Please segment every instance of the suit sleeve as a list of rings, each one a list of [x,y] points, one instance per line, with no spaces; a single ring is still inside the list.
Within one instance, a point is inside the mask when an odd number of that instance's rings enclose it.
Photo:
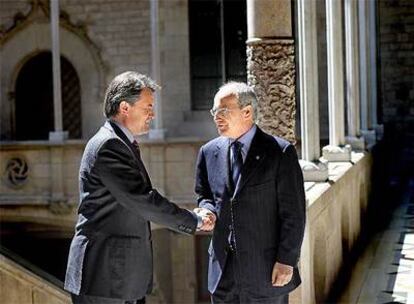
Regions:
[[[290,144],[283,150],[279,166],[277,180],[277,191],[279,203],[279,208],[280,236],[277,255],[277,261],[281,263],[293,266],[297,265],[299,259],[302,241],[304,236],[306,207],[304,185],[302,172],[299,164],[295,148]]]
[[[216,210],[214,200],[210,186],[208,180],[208,176],[205,155],[204,156],[203,146],[199,152],[196,165],[196,174],[195,191],[197,195],[197,200],[199,208],[206,208],[216,214]]]
[[[150,190],[146,190],[147,186],[128,148],[118,139],[110,139],[102,145],[98,153],[96,161],[96,167],[103,183],[115,198],[117,202],[132,212],[145,219],[168,227],[179,232],[190,234],[195,232],[197,223],[197,219],[194,213],[188,210],[180,208],[161,195],[154,189]]]

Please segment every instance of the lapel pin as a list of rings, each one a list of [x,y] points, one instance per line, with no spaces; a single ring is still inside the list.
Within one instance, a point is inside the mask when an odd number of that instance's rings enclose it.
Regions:
[[[260,156],[258,154],[256,157],[256,160],[259,160],[260,158]]]

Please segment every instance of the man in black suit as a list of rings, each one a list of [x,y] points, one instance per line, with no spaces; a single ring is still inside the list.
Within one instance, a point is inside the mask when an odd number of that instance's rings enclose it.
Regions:
[[[158,87],[151,79],[144,75],[133,72],[126,72],[114,78],[107,90],[104,103],[104,113],[108,119],[104,125],[87,143],[80,166],[80,201],[75,235],[71,244],[65,282],[65,289],[70,292],[74,303],[145,303],[145,297],[152,289],[152,249],[150,221],[163,225],[182,233],[191,234],[198,228],[202,230],[212,230],[214,223],[214,216],[205,211],[199,212],[202,216],[190,211],[180,208],[162,196],[152,187],[150,179],[141,159],[139,147],[134,137],[149,131],[150,121],[154,118],[153,106],[154,102],[153,93]]]
[[[254,123],[256,115],[257,99],[253,90],[244,83],[231,82],[221,87],[214,99],[214,106],[211,111],[220,136],[201,147],[197,161],[195,190],[198,196],[199,207],[208,209],[218,215],[209,250],[208,288],[212,296],[212,303],[288,303],[288,293],[300,285],[300,277],[297,267],[305,225],[305,199],[303,178],[294,146],[282,139],[265,133]]]

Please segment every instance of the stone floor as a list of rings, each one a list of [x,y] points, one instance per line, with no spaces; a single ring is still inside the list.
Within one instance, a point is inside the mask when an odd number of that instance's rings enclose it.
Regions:
[[[400,303],[407,303],[414,304],[414,179],[411,179],[408,189],[401,204],[394,212],[389,226],[384,230],[376,234],[354,266],[350,280],[345,291],[336,303],[362,303],[367,304]]]

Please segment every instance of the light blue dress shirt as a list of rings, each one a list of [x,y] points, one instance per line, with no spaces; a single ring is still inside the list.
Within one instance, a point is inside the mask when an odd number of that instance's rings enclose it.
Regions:
[[[230,139],[229,145],[230,144],[237,140],[238,142],[242,143],[242,147],[241,154],[242,152],[243,164],[245,161],[252,141],[258,127],[254,124],[248,131],[238,138],[236,139]],[[230,149],[230,153],[231,163],[233,163],[234,158],[233,154],[232,149]]]

